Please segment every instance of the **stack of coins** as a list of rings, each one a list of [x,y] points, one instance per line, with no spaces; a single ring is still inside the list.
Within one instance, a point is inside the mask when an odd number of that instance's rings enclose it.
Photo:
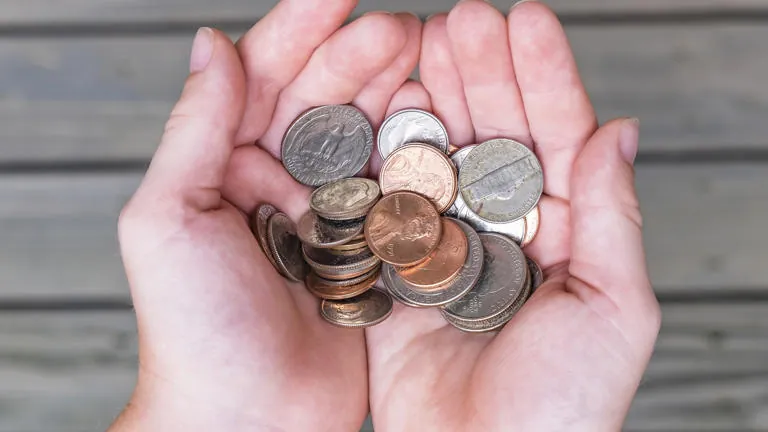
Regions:
[[[255,233],[267,256],[280,273],[293,281],[305,281],[307,289],[322,300],[319,313],[334,325],[359,328],[379,324],[391,314],[394,298],[408,307],[439,308],[446,322],[466,332],[484,332],[499,329],[515,315],[543,280],[541,268],[521,250],[535,238],[539,225],[538,202],[543,192],[543,174],[538,159],[525,145],[503,137],[459,149],[450,145],[444,125],[432,114],[416,109],[403,110],[387,118],[379,130],[377,148],[384,161],[377,182],[355,176],[364,168],[373,150],[372,127],[361,112],[349,105],[316,107],[303,114],[289,127],[283,142],[282,155],[285,168],[296,180],[308,186],[321,186],[312,193],[309,210],[295,226],[272,206],[264,205],[255,213]],[[373,287],[379,278],[385,290]]]

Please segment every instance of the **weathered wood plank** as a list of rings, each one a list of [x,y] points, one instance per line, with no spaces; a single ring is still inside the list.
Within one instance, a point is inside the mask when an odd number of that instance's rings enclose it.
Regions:
[[[642,165],[637,169],[637,181],[645,222],[645,241],[652,280],[659,294],[699,294],[714,293],[727,294],[734,286],[745,292],[765,293],[768,276],[766,248],[768,233],[764,228],[768,207],[768,169],[762,164],[736,164],[723,166],[708,165],[664,166]],[[128,294],[116,242],[116,222],[120,209],[132,194],[140,181],[139,173],[51,175],[0,175],[0,299],[92,298],[126,299]]]
[[[191,34],[98,38],[56,38],[0,39],[0,164],[23,162],[124,160],[151,157],[173,102],[178,98],[186,73]],[[621,115],[638,115],[643,123],[642,152],[692,151],[739,148],[765,149],[768,132],[768,91],[754,85],[768,75],[768,29],[761,25],[703,24],[693,25],[575,27],[568,30],[584,79],[602,120]]]
[[[38,432],[54,430],[68,432],[104,430],[128,400],[135,381],[137,341],[133,313],[119,312],[0,313],[0,432]],[[764,340],[768,330],[768,303],[725,305],[663,305],[664,323],[655,354],[626,424],[626,430],[639,431],[702,430],[764,430],[768,425],[768,351]],[[713,332],[719,335],[714,343]]]

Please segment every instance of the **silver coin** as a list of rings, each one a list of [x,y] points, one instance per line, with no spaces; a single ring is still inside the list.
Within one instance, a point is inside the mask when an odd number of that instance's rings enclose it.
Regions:
[[[357,236],[362,232],[364,224],[363,220],[344,222],[334,222],[325,220],[319,217],[315,212],[310,210],[302,216],[297,226],[297,234],[302,242],[316,248],[330,248],[345,244]]]
[[[315,190],[310,197],[310,208],[324,218],[332,220],[347,220],[365,216],[367,212],[377,201],[381,194],[379,186],[376,181],[355,177],[350,177],[329,183]]]
[[[477,321],[494,317],[504,311],[518,299],[527,286],[528,269],[524,254],[518,245],[506,236],[495,233],[479,233],[484,250],[484,263],[481,277],[477,284],[466,295],[444,307],[445,313],[455,318],[465,321]]]
[[[417,308],[422,308],[424,307],[409,301],[409,300],[401,296],[395,291],[391,289],[387,286],[385,284],[385,287],[387,291],[394,300],[396,300],[402,304],[410,307]]]
[[[532,259],[527,257],[526,259],[530,274],[531,274],[531,295],[542,284],[544,279],[542,270],[539,265]]]
[[[467,294],[478,282],[482,273],[484,261],[483,244],[478,234],[467,224],[459,220],[453,219],[468,238],[468,249],[467,260],[458,274],[451,282],[441,289],[428,293],[421,291],[401,278],[397,273],[394,266],[384,263],[382,269],[382,281],[395,298],[402,298],[404,304],[417,307],[434,307],[443,305],[453,302]]]
[[[506,235],[519,244],[522,242],[526,233],[526,223],[525,218],[520,219],[513,222],[501,223],[495,223],[484,220],[472,211],[466,204],[461,194],[458,195],[452,206],[445,214],[452,217],[460,219],[469,224],[472,228],[478,232],[494,232]],[[460,173],[464,160],[477,145],[471,145],[462,148],[453,154],[451,159]]]
[[[288,129],[282,143],[282,161],[287,171],[300,183],[311,186],[320,186],[333,181],[352,176],[361,171],[371,156],[373,145],[373,131],[371,125],[362,112],[350,105],[331,105],[314,108],[299,116]]]
[[[386,159],[394,150],[409,143],[422,143],[431,145],[445,153],[448,151],[448,136],[447,131],[441,121],[433,115],[422,110],[414,109],[406,109],[393,114],[387,118],[379,129],[378,140],[378,150],[382,158]]]
[[[494,139],[481,144],[470,152],[463,161],[459,177],[460,194],[468,208],[484,220],[497,223],[512,222],[522,218],[536,206],[543,192],[543,172],[539,161],[533,152],[524,145],[509,139]]]

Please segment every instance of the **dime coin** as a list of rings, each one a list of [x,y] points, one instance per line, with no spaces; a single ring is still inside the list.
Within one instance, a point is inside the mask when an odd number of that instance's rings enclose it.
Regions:
[[[456,278],[444,287],[431,293],[424,293],[406,282],[398,275],[394,267],[388,264],[383,264],[381,276],[384,284],[393,296],[407,306],[416,307],[433,307],[448,304],[466,295],[478,282],[482,272],[484,260],[483,246],[479,235],[463,221],[453,220],[461,228],[468,240],[469,248],[467,260]]]
[[[372,253],[368,248],[362,249],[360,253],[355,255],[346,255],[336,254],[327,249],[318,249],[304,244],[302,248],[302,253],[305,260],[315,271],[320,276],[326,279],[337,280],[343,280],[353,278],[364,274],[380,264],[379,258]]]
[[[302,259],[301,248],[301,243],[296,233],[296,229],[294,224],[284,213],[276,213],[268,219],[267,236],[270,249],[277,265],[277,269],[286,277],[296,282],[300,282],[304,280],[309,270],[306,262]]]
[[[461,194],[459,194],[451,208],[445,214],[452,217],[458,218],[468,223],[474,229],[478,232],[494,232],[506,235],[514,240],[520,245],[526,233],[526,219],[524,218],[513,222],[503,223],[496,223],[485,221],[468,208]],[[471,145],[462,148],[451,156],[452,161],[460,172],[463,161],[466,157],[477,145]]]
[[[486,142],[473,149],[464,159],[459,176],[460,192],[468,208],[484,220],[498,223],[515,221],[522,218],[536,206],[543,191],[543,174],[540,163],[534,153],[521,143],[507,139],[495,139]]]
[[[398,266],[405,267],[418,264],[425,260],[436,249],[442,234],[442,226],[439,215],[434,207],[426,198],[411,192],[396,192],[381,199],[371,210],[366,220],[364,230],[367,242],[373,253],[384,261]]]
[[[416,109],[407,109],[398,112],[388,117],[380,128],[378,136],[378,150],[382,158],[386,159],[392,152],[406,144],[416,142],[428,144],[446,153],[448,149],[448,132],[438,118],[427,112]]]
[[[354,178],[346,178],[324,185],[313,192],[310,199],[310,208],[323,218],[333,220],[346,220],[360,218],[366,215],[368,211],[376,202],[379,198],[381,193],[379,186],[376,182],[368,179],[352,177]]]
[[[528,269],[523,252],[515,242],[505,236],[494,233],[479,233],[484,249],[484,263],[481,278],[477,285],[462,298],[445,306],[445,313],[455,318],[466,321],[476,321],[491,318],[498,315],[515,302],[526,288],[528,275]]]
[[[323,220],[314,212],[310,210],[302,216],[297,226],[297,233],[302,242],[316,248],[329,248],[347,243],[353,238],[362,232],[364,224],[363,220],[352,222],[335,222]]]
[[[256,236],[257,240],[265,255],[272,264],[277,270],[278,266],[272,254],[269,244],[267,233],[268,221],[270,217],[279,211],[273,206],[269,204],[263,204],[258,207],[256,212],[251,219],[251,230]]]
[[[385,196],[398,191],[409,191],[417,193],[431,200],[437,209],[441,213],[448,209],[455,200],[458,193],[456,170],[449,158],[443,153],[433,147],[423,144],[410,144],[396,150],[384,161],[379,176],[379,184]]]
[[[373,145],[373,131],[371,125],[362,112],[350,105],[328,105],[311,109],[298,117],[288,129],[282,143],[282,161],[287,171],[300,183],[311,186],[320,186],[333,181],[352,176],[360,172],[370,158]]]
[[[448,218],[442,218],[442,237],[437,247],[425,262],[416,266],[405,268],[398,268],[397,270],[402,279],[424,292],[431,292],[440,288],[451,281],[463,267],[466,261],[468,250],[468,239],[458,224]]]
[[[542,284],[544,279],[542,270],[539,265],[535,261],[530,258],[526,258],[531,280],[531,294]]]
[[[349,328],[363,328],[373,326],[380,323],[390,316],[393,308],[393,303],[392,299],[388,294],[376,289],[371,289],[356,297],[344,300],[323,300],[321,303],[321,316],[330,323],[337,326]]]
[[[378,279],[379,275],[379,268],[377,268],[359,277],[345,281],[335,281],[323,279],[312,271],[306,279],[306,286],[311,293],[320,298],[330,300],[341,300],[354,297],[363,293],[372,287]]]
[[[540,225],[540,211],[538,205],[532,211],[527,214],[524,218],[526,230],[525,231],[525,235],[522,240],[522,247],[529,245],[535,238],[538,232]]]

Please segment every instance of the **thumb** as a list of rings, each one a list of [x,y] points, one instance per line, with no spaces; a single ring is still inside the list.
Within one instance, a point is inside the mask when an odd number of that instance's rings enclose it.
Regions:
[[[172,112],[159,147],[151,163],[136,199],[147,199],[153,206],[160,203],[170,206],[172,211],[185,210],[203,211],[219,207],[221,200],[220,189],[222,185],[226,168],[234,146],[234,139],[242,121],[245,103],[245,78],[242,66],[234,46],[226,35],[208,28],[201,28],[194,39],[190,62],[190,73],[180,99]]]
[[[649,323],[648,329],[652,332],[655,324],[657,330],[659,317],[658,306],[648,277],[642,238],[642,220],[634,185],[634,173],[633,164],[638,148],[639,125],[637,119],[617,119],[606,124],[593,135],[577,159],[572,179],[571,210],[572,247],[569,271],[576,281],[592,288],[581,292],[598,292],[611,301],[603,304],[609,304],[617,316],[631,320],[631,326],[640,330],[639,322]],[[646,336],[646,331],[641,331],[641,336]]]

